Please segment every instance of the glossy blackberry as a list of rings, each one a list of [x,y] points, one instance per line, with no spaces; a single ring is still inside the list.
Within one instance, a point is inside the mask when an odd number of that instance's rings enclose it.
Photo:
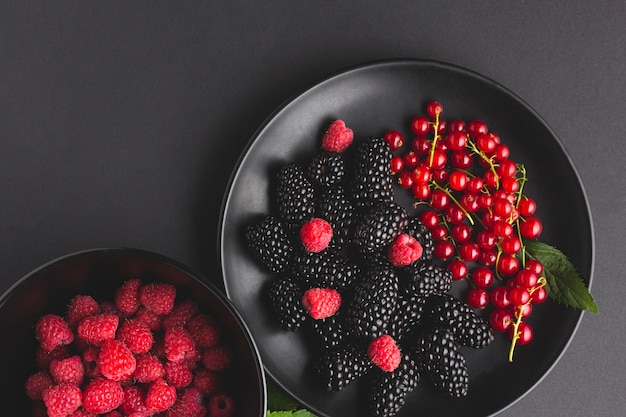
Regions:
[[[269,215],[258,222],[248,227],[245,235],[249,246],[263,265],[271,271],[275,273],[281,273],[287,269],[292,252],[292,246],[281,221],[277,219],[273,216]]]
[[[358,145],[355,157],[355,164],[351,187],[353,196],[358,206],[367,206],[377,202],[385,201],[388,202],[393,201],[394,192],[393,187],[393,179],[390,168],[390,163],[392,155],[388,145],[382,138],[371,138],[362,142]]]
[[[320,152],[312,158],[307,168],[308,178],[315,184],[325,187],[337,184],[342,181],[345,171],[344,161],[342,155],[338,153],[324,152]]]
[[[420,378],[415,361],[409,355],[404,354],[400,365],[394,372],[377,372],[373,373],[370,387],[370,393],[369,398],[371,415],[377,417],[389,417],[395,415],[404,405],[407,394],[417,387]]]
[[[425,305],[425,298],[413,293],[406,293],[401,291],[398,297],[396,312],[391,321],[388,333],[395,339],[401,341],[406,337],[412,335],[418,328],[421,323],[424,313]]]
[[[313,365],[313,369],[325,386],[327,390],[338,391],[343,389],[356,379],[368,373],[373,366],[367,355],[366,347],[357,344],[340,348],[336,350],[328,350],[315,359]]]
[[[402,233],[406,233],[412,236],[419,242],[422,247],[423,251],[422,256],[419,258],[424,261],[430,260],[433,258],[434,242],[430,230],[416,217],[411,217],[408,221]]]
[[[442,295],[429,297],[428,304],[429,304],[427,313],[434,326],[444,326],[452,332],[457,342],[461,345],[476,348],[482,348],[488,345],[494,338],[493,330],[487,321],[475,313],[471,307],[450,295]]]
[[[397,307],[399,286],[398,277],[392,268],[379,267],[368,270],[363,280],[356,284],[351,298],[348,302],[345,312],[346,323],[354,336],[373,339],[386,333]]]
[[[343,186],[336,185],[325,189],[320,193],[316,203],[317,216],[322,218],[329,222],[333,229],[333,238],[330,244],[340,248],[350,243],[352,236],[352,230],[355,218],[355,213],[353,205],[346,195]]]
[[[291,163],[284,166],[278,174],[277,197],[278,210],[281,217],[288,226],[298,228],[306,221],[312,218],[315,213],[315,193],[313,185],[306,179],[302,168],[298,165]]]
[[[325,251],[317,253],[308,253],[296,251],[291,261],[291,275],[306,288],[319,287],[331,288],[340,290],[350,286],[358,275],[359,271],[359,267],[338,254],[331,251]]]
[[[459,347],[452,334],[448,329],[436,328],[424,334],[417,342],[417,360],[422,368],[428,376],[431,382],[436,389],[452,397],[462,397],[466,396],[468,392],[469,378],[465,359],[459,349]]]
[[[314,342],[316,348],[322,350],[336,349],[346,342],[347,336],[348,338],[347,331],[339,314],[332,315],[334,316],[319,320],[312,320],[311,325]]]
[[[408,216],[406,210],[401,206],[393,201],[386,203],[379,203],[364,213],[359,219],[355,227],[354,238],[354,242],[362,253],[367,254],[383,250],[399,235],[406,224]]]
[[[269,285],[269,298],[272,309],[281,326],[285,329],[291,331],[297,331],[305,321],[307,316],[307,312],[303,307],[301,301],[302,295],[302,291],[294,282],[287,278],[277,278]]]
[[[424,297],[440,294],[446,294],[450,291],[452,283],[452,275],[449,270],[438,266],[429,262],[417,262],[402,269],[402,274],[406,279],[407,283],[407,287],[417,295]]]

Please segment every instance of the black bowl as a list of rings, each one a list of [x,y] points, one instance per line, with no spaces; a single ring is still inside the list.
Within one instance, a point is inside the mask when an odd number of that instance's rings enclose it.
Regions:
[[[69,301],[77,294],[87,294],[99,301],[113,300],[115,290],[125,281],[132,278],[139,278],[146,282],[159,281],[173,284],[177,289],[177,297],[195,299],[203,312],[210,313],[219,320],[230,345],[234,348],[237,360],[229,374],[236,381],[234,394],[238,409],[238,415],[244,417],[264,416],[266,408],[266,390],[264,373],[256,345],[246,325],[239,314],[227,298],[213,285],[204,278],[178,263],[160,255],[136,249],[95,249],[64,256],[33,271],[21,279],[0,298],[0,325],[3,335],[0,345],[0,372],[3,376],[0,381],[0,408],[14,416],[30,415],[32,401],[24,394],[24,383],[27,377],[37,370],[35,354],[38,343],[35,338],[34,327],[39,317],[48,313],[63,315]]]

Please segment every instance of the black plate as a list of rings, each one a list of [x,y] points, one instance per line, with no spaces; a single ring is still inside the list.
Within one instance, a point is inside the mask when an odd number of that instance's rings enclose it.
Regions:
[[[225,199],[221,224],[221,260],[227,294],[242,314],[257,341],[266,371],[273,380],[305,406],[320,416],[363,416],[364,384],[352,384],[342,392],[325,392],[308,373],[309,351],[302,335],[281,330],[270,317],[263,301],[261,289],[272,276],[263,270],[249,254],[242,235],[245,226],[269,211],[269,195],[276,169],[284,163],[312,155],[319,149],[322,133],[333,119],[342,119],[354,130],[356,138],[381,135],[387,130],[396,129],[408,134],[411,117],[424,113],[427,101],[438,100],[444,105],[444,119],[484,120],[491,130],[498,133],[511,150],[511,159],[526,165],[529,179],[524,192],[538,201],[537,216],[543,220],[545,228],[540,240],[560,248],[572,261],[589,286],[592,278],[594,246],[589,207],[579,176],[556,135],[533,109],[514,94],[489,79],[465,69],[437,62],[414,60],[377,62],[353,68],[325,80],[292,99],[271,116],[251,140],[233,175],[231,185]],[[548,302],[535,308],[529,321],[535,327],[535,337],[531,344],[516,348],[514,363],[507,363],[508,339],[501,334],[488,348],[477,351],[464,350],[470,374],[469,396],[462,399],[448,399],[421,383],[397,416],[485,416],[497,414],[518,400],[538,383],[556,363],[568,345],[580,321],[581,312]],[[456,290],[461,292],[465,284],[455,283]]]

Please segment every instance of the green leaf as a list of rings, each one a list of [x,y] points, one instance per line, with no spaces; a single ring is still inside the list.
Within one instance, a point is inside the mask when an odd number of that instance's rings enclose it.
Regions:
[[[545,277],[547,282],[546,287],[549,297],[557,302],[567,306],[596,313],[600,312],[593,298],[573,264],[570,261],[563,253],[556,248],[547,244],[534,240],[524,241],[525,251],[529,256],[538,260],[543,264]]]
[[[271,411],[286,411],[291,412],[297,410],[298,406],[295,401],[290,398],[283,390],[270,381],[267,382],[268,404],[268,409]]]
[[[316,417],[315,415],[306,410],[299,410],[297,411],[276,411],[267,413],[267,417]]]

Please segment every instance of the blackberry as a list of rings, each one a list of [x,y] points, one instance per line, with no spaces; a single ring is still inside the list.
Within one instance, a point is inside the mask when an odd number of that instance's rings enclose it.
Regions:
[[[362,253],[367,254],[383,250],[388,245],[399,235],[406,224],[408,215],[405,209],[395,202],[389,202],[387,203],[379,203],[363,214],[356,225],[354,235],[354,242]]]
[[[425,307],[425,298],[413,293],[400,293],[396,310],[396,313],[392,319],[387,332],[395,339],[400,341],[409,335],[413,334],[416,329],[421,323]]]
[[[339,314],[332,315],[334,316],[319,320],[312,320],[311,326],[315,345],[318,349],[322,350],[337,349],[345,342],[348,336],[344,325]]]
[[[306,253],[298,251],[294,253],[291,262],[291,272],[294,278],[307,288],[318,287],[331,288],[340,290],[350,286],[355,279],[359,272],[358,266],[350,262],[343,257],[331,251],[326,250],[318,253]]]
[[[386,333],[397,307],[399,286],[398,278],[393,269],[380,267],[368,269],[366,277],[356,285],[351,298],[348,302],[346,310],[346,323],[354,336],[373,339]]]
[[[313,185],[306,179],[302,168],[298,165],[291,163],[284,166],[278,174],[277,197],[278,210],[282,219],[292,228],[299,228],[306,221],[312,218],[315,213],[315,193]]]
[[[438,390],[452,397],[464,397],[468,394],[469,377],[465,359],[461,352],[459,347],[452,334],[448,329],[436,328],[423,335],[417,342],[417,359],[421,368],[425,371],[434,387]]]
[[[464,346],[475,348],[482,348],[488,345],[494,338],[493,330],[487,321],[478,315],[466,304],[450,295],[431,296],[429,299],[428,315],[434,326],[443,326],[449,329],[454,335],[458,343]]]
[[[336,350],[328,350],[315,359],[313,363],[313,369],[329,391],[340,391],[356,379],[368,373],[373,366],[367,355],[366,347],[358,344],[344,347]]]
[[[356,150],[354,173],[353,180],[351,186],[353,196],[358,206],[368,206],[373,203],[383,201],[388,202],[393,201],[394,194],[393,183],[394,183],[390,168],[390,163],[392,155],[388,145],[383,138],[371,138],[360,143]]]
[[[352,228],[355,217],[354,208],[350,200],[346,197],[344,188],[340,185],[336,185],[323,190],[316,201],[316,205],[317,215],[330,223],[333,229],[333,238],[330,244],[340,248],[350,243],[352,235]]]
[[[420,378],[415,361],[410,355],[404,354],[400,365],[394,372],[377,372],[373,375],[370,387],[370,393],[369,398],[371,415],[378,417],[387,417],[395,415],[404,405],[407,394],[417,387]]]
[[[320,152],[313,157],[310,162],[307,169],[308,178],[315,184],[325,187],[339,183],[343,178],[345,170],[343,157],[338,153],[324,152]]]
[[[402,272],[403,276],[407,278],[407,288],[418,296],[427,297],[433,295],[447,294],[450,291],[452,283],[452,275],[449,270],[438,266],[429,262],[417,262],[403,268]]]
[[[402,233],[406,233],[412,236],[419,242],[422,247],[423,251],[422,255],[420,259],[427,262],[433,258],[434,242],[430,230],[416,217],[411,217],[408,221]]]
[[[269,297],[272,308],[282,328],[291,331],[297,331],[305,321],[307,316],[307,312],[303,307],[301,301],[302,295],[302,291],[294,282],[287,278],[277,278],[269,285]]]
[[[255,224],[248,226],[245,236],[249,246],[253,251],[263,265],[271,271],[278,274],[286,270],[292,253],[292,249],[290,241],[281,222],[270,214]]]

